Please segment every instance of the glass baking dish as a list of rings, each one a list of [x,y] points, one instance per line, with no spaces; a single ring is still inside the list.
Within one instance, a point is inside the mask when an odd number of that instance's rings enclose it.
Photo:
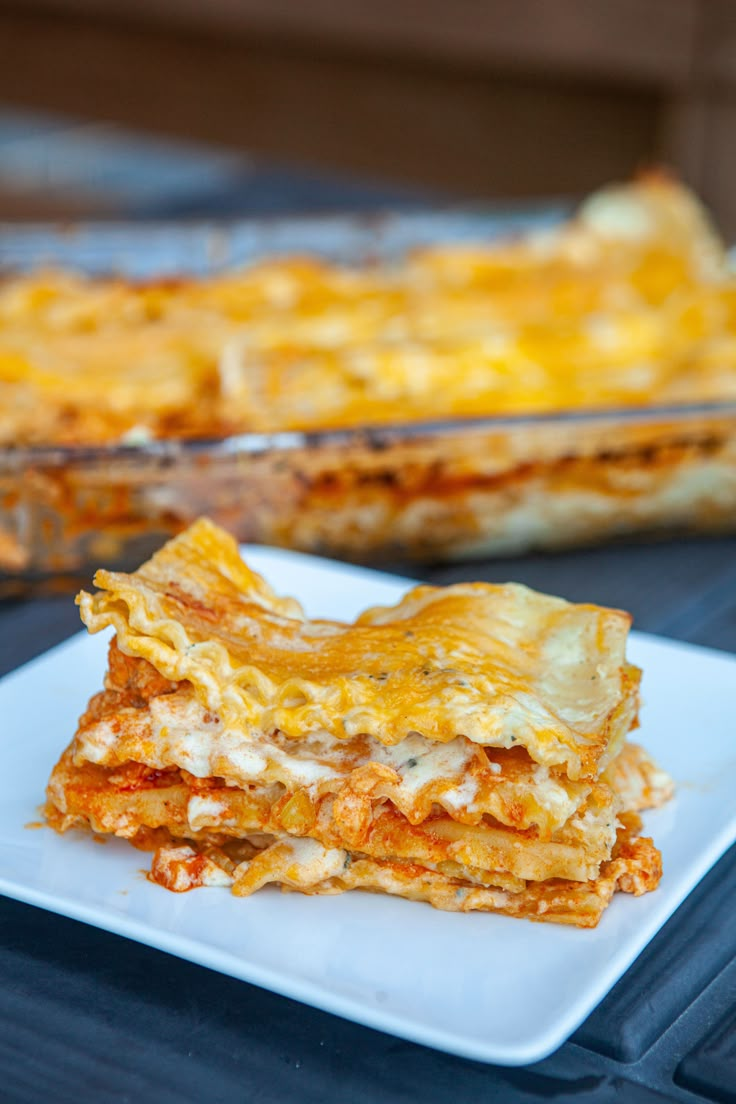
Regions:
[[[249,433],[213,440],[165,440],[91,448],[27,447],[0,449],[0,596],[79,585],[97,566],[130,567],[200,514],[207,514],[243,539],[366,562],[407,560],[444,561],[593,543],[629,535],[736,530],[736,402],[540,415],[465,419],[316,432]],[[0,226],[0,269],[16,271],[51,264],[93,273],[117,272],[136,278],[185,273],[201,274],[281,253],[308,252],[351,263],[395,257],[418,245],[480,239],[548,224],[560,217],[561,209],[537,214],[458,210],[360,217],[285,218],[225,224],[158,225]]]

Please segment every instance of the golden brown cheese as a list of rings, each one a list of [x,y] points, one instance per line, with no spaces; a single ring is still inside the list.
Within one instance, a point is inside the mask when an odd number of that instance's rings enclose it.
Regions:
[[[462,736],[483,747],[524,747],[538,764],[563,767],[571,779],[593,776],[617,750],[635,720],[638,704],[638,673],[625,663],[625,644],[631,618],[620,611],[571,604],[516,585],[462,584],[445,588],[417,587],[393,608],[368,610],[352,625],[326,621],[307,621],[293,600],[278,599],[258,576],[246,568],[231,537],[204,519],[170,542],[133,575],[100,571],[95,578],[99,593],[80,595],[81,616],[91,632],[114,626],[121,651],[149,661],[167,680],[190,682],[202,704],[245,744],[276,730],[295,741],[320,730],[339,740],[368,735],[389,747],[415,735],[445,743]]]
[[[272,259],[240,272],[143,284],[54,272],[6,278],[0,285],[0,445],[140,443],[153,438],[221,436],[232,432],[323,428],[421,419],[724,398],[736,396],[736,288],[725,263],[725,254],[700,206],[686,190],[658,176],[594,196],[571,221],[552,231],[488,245],[449,245],[418,252],[398,264],[349,269],[308,258]]]

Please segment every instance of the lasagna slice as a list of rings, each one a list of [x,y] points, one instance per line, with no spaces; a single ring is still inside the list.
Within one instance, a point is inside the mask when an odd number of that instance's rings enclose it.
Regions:
[[[296,601],[279,597],[241,561],[233,538],[202,519],[131,575],[97,572],[98,592],[78,600],[89,631],[114,628],[104,689],[92,699],[48,784],[47,818],[60,832],[74,827],[116,835],[154,852],[150,878],[174,891],[219,884],[244,897],[270,882],[307,893],[334,893],[355,888],[391,893],[460,912],[477,909],[593,927],[617,888],[638,894],[657,887],[662,865],[653,841],[639,836],[638,811],[668,799],[672,783],[626,735],[637,723],[639,672],[625,661],[628,615],[594,606],[577,606],[512,585],[464,584],[442,588],[416,587],[395,607],[370,609],[352,624],[308,620]]]

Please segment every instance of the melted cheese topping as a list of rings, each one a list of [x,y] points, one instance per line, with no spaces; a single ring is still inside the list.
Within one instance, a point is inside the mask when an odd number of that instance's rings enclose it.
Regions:
[[[145,442],[151,439],[409,421],[418,419],[721,398],[736,395],[736,288],[726,269],[723,250],[693,197],[672,182],[654,178],[595,196],[572,221],[553,231],[508,242],[427,249],[393,266],[346,269],[316,260],[293,258],[267,261],[240,272],[138,285],[119,279],[88,279],[68,273],[48,272],[5,280],[0,286],[0,444]]]
[[[515,585],[461,584],[444,588],[416,587],[396,607],[368,610],[352,625],[326,621],[307,621],[294,600],[277,598],[264,581],[242,564],[234,540],[204,519],[173,540],[133,575],[99,571],[95,580],[102,592],[80,595],[81,615],[91,632],[114,626],[121,651],[149,661],[166,680],[190,682],[199,700],[241,744],[243,756],[258,756],[254,742],[277,730],[295,741],[320,731],[339,741],[366,735],[389,747],[415,735],[446,744],[461,736],[478,745],[502,748],[522,746],[542,765],[563,767],[570,778],[594,777],[619,746],[636,717],[638,673],[625,662],[625,642],[631,618],[620,611],[572,604]]]

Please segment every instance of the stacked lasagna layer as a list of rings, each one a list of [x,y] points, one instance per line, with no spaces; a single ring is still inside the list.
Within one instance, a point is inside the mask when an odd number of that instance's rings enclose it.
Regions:
[[[392,893],[456,911],[481,910],[593,927],[617,888],[637,894],[657,887],[661,859],[651,840],[639,837],[637,811],[667,799],[672,785],[641,748],[624,742],[637,717],[639,672],[624,659],[629,617],[618,611],[564,602],[515,585],[461,584],[444,588],[416,587],[395,607],[369,609],[352,624],[307,619],[296,600],[279,597],[241,561],[233,539],[204,519],[174,540],[132,575],[98,572],[98,594],[80,596],[82,617],[91,632],[114,627],[105,689],[92,699],[72,742],[53,771],[48,790],[47,819],[62,832],[75,826],[125,837],[138,847],[155,849],[150,877],[173,890],[228,884],[236,895],[247,895],[269,882],[308,893],[334,893],[356,888]]]

